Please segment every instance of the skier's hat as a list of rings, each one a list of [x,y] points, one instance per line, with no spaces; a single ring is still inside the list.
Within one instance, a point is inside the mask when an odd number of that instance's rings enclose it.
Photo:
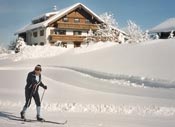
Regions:
[[[38,70],[42,71],[41,64],[40,66],[39,64],[35,66],[35,70]]]

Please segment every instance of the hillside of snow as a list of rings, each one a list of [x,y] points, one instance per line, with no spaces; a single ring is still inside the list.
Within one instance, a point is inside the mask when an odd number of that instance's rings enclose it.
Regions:
[[[175,52],[175,39],[170,39],[168,40],[157,40],[136,44],[124,44],[120,45],[113,42],[92,44],[75,49],[71,48],[69,49],[57,47],[42,46],[26,47],[19,54],[9,53],[1,53],[7,55],[0,55],[0,76],[1,80],[0,89],[0,123],[2,127],[13,127],[11,126],[28,127],[42,126],[49,127],[58,126],[53,124],[36,122],[32,123],[26,123],[13,120],[15,118],[19,118],[19,113],[24,103],[24,89],[26,81],[27,72],[31,72],[36,64],[41,64],[43,69],[42,73],[43,83],[47,85],[48,89],[45,94],[42,104],[42,115],[45,119],[55,121],[61,121],[68,120],[68,124],[59,126],[72,127],[148,127],[162,127],[166,126],[170,127],[174,127],[175,123],[175,77],[175,62],[174,58]],[[34,102],[32,100],[32,104],[27,113],[27,118],[35,119],[36,112]],[[40,93],[41,95],[44,89],[40,88]]]
[[[85,45],[80,48],[65,48],[45,46],[35,46],[33,47],[29,46],[23,49],[21,53],[7,55],[0,57],[1,60],[4,60],[0,63],[1,67],[6,65],[11,66],[15,65],[22,64],[26,66],[39,62],[41,64],[45,66],[62,66],[83,68],[102,72],[116,74],[134,76],[140,76],[143,78],[151,78],[167,80],[171,81],[175,81],[175,76],[174,78],[175,72],[175,59],[173,59],[175,54],[175,39],[170,39],[168,40],[155,40],[147,42],[134,44],[122,44],[122,45],[110,42],[106,43],[101,42],[101,43],[92,44],[88,46]],[[11,61],[15,61],[13,65],[11,65]],[[6,61],[10,61],[9,63]]]

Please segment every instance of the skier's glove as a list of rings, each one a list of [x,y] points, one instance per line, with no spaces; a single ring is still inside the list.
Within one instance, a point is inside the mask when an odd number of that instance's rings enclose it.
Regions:
[[[43,89],[47,90],[47,86],[46,85],[42,87],[45,88]]]

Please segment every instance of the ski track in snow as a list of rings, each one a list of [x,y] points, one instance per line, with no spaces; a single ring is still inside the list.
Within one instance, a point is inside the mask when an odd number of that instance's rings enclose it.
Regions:
[[[63,69],[71,71],[73,71],[77,72],[86,77],[98,79],[107,82],[109,82],[113,84],[124,86],[136,87],[143,88],[161,88],[174,89],[175,87],[175,81],[170,81],[158,79],[149,78],[145,77],[141,77],[129,75],[123,75],[108,73],[91,70],[82,68],[75,67],[57,66],[47,66],[44,68],[49,69]],[[0,67],[0,70],[27,70],[31,68],[32,67]]]
[[[150,87],[151,88],[165,88],[174,89],[175,87],[175,82],[173,81],[169,81],[158,79],[152,79],[144,77],[130,76],[125,75],[121,75],[109,73],[100,72],[92,70],[90,70],[82,68],[72,67],[56,66],[52,66],[52,67],[60,69],[61,68],[70,70],[81,73],[84,76],[91,77],[89,78],[94,78],[114,84],[125,86],[137,87],[146,88]]]

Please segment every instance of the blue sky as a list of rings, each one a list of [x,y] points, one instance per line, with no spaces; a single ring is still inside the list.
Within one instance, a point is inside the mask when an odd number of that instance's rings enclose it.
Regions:
[[[136,24],[140,25],[143,30],[148,29],[171,17],[175,17],[175,0],[0,0],[0,44],[7,45],[8,45],[10,41],[14,40],[14,38],[13,33],[18,29],[29,23],[33,17],[35,17],[43,13],[51,11],[53,6],[56,5],[58,9],[60,9],[71,5],[75,3],[80,2],[84,4],[96,13],[99,14],[106,12],[110,12],[113,13],[121,28],[126,26],[126,23],[128,19],[132,20],[137,23]]]

